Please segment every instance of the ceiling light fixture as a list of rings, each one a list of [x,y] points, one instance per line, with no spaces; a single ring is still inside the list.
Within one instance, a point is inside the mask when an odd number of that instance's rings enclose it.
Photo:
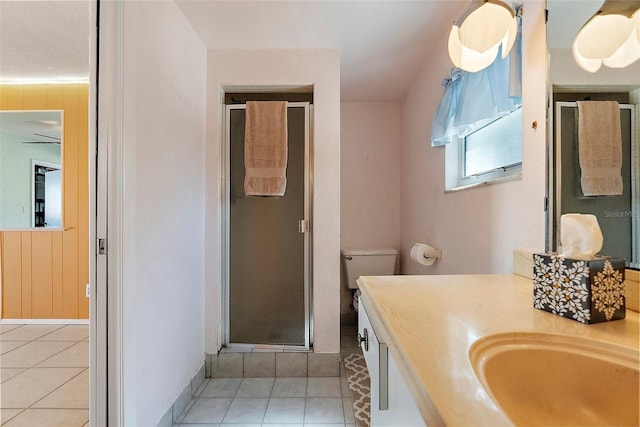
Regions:
[[[514,44],[517,34],[518,23],[514,11],[510,6],[499,0],[474,0],[454,22],[449,36],[448,47],[449,55],[455,66],[469,72],[477,72],[489,66],[496,58],[500,47],[502,47],[502,58],[506,57]]]
[[[572,46],[574,58],[579,66],[589,72],[595,72],[603,65],[612,68],[625,68],[640,58],[640,0],[606,0],[599,10],[585,23],[576,36]]]
[[[0,85],[43,85],[66,84],[86,84],[90,83],[89,76],[71,76],[67,77],[50,78],[46,77],[0,77]]]

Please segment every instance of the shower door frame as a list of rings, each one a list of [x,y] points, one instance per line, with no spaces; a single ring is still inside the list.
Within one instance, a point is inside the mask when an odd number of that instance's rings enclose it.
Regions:
[[[230,110],[246,110],[246,104],[224,104],[224,143],[221,148],[221,200],[222,264],[221,273],[222,277],[221,314],[222,347],[238,350],[257,349],[290,350],[298,351],[310,349],[313,343],[312,298],[312,224],[313,177],[312,134],[312,117],[313,105],[308,102],[288,102],[287,108],[304,108],[305,143],[304,176],[304,219],[303,230],[304,238],[304,284],[305,340],[304,345],[287,345],[265,344],[235,343],[230,342],[230,284],[229,280],[230,276],[230,175],[231,168],[230,163]]]
[[[550,153],[552,157],[547,160],[550,165],[548,179],[548,193],[555,196],[548,198],[548,243],[547,250],[557,251],[560,240],[560,219],[562,215],[560,201],[562,197],[562,150],[561,137],[562,131],[561,108],[577,108],[577,101],[557,101],[553,103],[555,127],[550,132],[555,132],[554,145]],[[640,171],[637,170],[640,163],[640,151],[634,143],[638,137],[637,120],[638,111],[635,104],[627,103],[621,103],[618,110],[630,110],[631,156],[631,177],[637,175]],[[638,264],[633,262],[639,253],[638,242],[632,238],[632,258],[626,268],[638,269]],[[633,211],[633,201],[640,197],[640,190],[631,178],[631,199]],[[638,227],[638,215],[635,209],[632,213],[632,231]]]

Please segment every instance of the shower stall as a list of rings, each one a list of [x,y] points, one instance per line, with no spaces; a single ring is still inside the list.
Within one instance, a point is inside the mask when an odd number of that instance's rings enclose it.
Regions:
[[[230,348],[242,349],[253,348],[269,348],[299,350],[309,349],[311,344],[311,220],[312,180],[310,128],[311,106],[310,102],[289,102],[287,109],[288,155],[286,174],[287,185],[284,197],[251,197],[244,194],[245,167],[244,162],[245,104],[225,105],[226,143],[223,149],[223,261],[223,346]]]

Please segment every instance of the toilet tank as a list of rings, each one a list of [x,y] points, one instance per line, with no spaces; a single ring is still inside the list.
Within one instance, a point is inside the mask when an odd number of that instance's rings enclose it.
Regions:
[[[356,282],[360,276],[386,276],[395,274],[396,261],[398,254],[398,250],[391,248],[385,249],[351,250],[342,250],[342,257],[345,268],[349,289],[355,289],[359,288]]]

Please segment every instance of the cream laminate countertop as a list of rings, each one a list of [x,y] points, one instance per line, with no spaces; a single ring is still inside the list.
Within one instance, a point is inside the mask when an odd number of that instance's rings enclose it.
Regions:
[[[533,308],[533,280],[513,275],[433,275],[429,276],[414,276],[360,277],[361,297],[378,338],[389,346],[428,426],[493,426],[513,424],[489,396],[477,378],[469,360],[469,348],[477,340],[492,334],[508,332],[540,332],[585,337],[613,343],[639,350],[639,313],[627,310],[625,320],[587,325]]]

